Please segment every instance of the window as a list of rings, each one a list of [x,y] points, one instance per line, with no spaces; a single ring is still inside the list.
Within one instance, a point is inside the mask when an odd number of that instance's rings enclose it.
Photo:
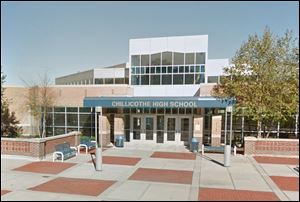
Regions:
[[[103,84],[104,82],[104,80],[102,79],[96,78],[95,80],[95,84]]]
[[[185,66],[185,73],[189,73],[189,66]]]
[[[208,76],[207,80],[208,78],[207,82],[210,83],[218,83],[218,76]]]
[[[178,66],[174,66],[173,69],[173,73],[178,73]]]
[[[163,52],[162,55],[162,65],[172,65],[172,52]]]
[[[165,85],[171,85],[172,83],[172,75],[162,75],[162,84]]]
[[[161,67],[159,66],[157,67],[156,68],[156,73],[161,73]]]
[[[198,84],[206,82],[205,81],[205,79],[204,74],[195,74],[195,84]]]
[[[65,114],[55,114],[54,117],[54,125],[57,126],[65,126]]]
[[[131,67],[131,74],[135,74],[135,67]]]
[[[196,64],[205,64],[205,53],[196,53]]]
[[[113,84],[113,78],[105,78],[105,84]]]
[[[185,84],[194,84],[194,74],[185,74]]]
[[[124,84],[124,78],[115,78],[115,84]]]
[[[141,78],[141,85],[149,85],[149,75],[142,75]]]
[[[132,75],[131,78],[131,84],[134,85],[139,85],[140,76],[138,75]]]
[[[174,85],[178,85],[183,84],[183,74],[179,74],[177,75],[173,75],[173,83]]]
[[[151,75],[151,85],[160,85],[160,75]]]
[[[195,64],[194,55],[194,53],[186,53],[185,56],[185,64]]]
[[[67,126],[78,126],[78,114],[77,113],[75,114],[67,114]]]
[[[131,66],[141,66],[140,61],[140,55],[132,55],[131,58]]]
[[[149,55],[141,55],[141,66],[149,66]]]
[[[172,73],[172,66],[168,66],[168,73]]]
[[[179,73],[184,73],[184,66],[179,66]]]
[[[183,65],[184,63],[184,53],[178,53],[174,52],[174,65]]]
[[[154,65],[161,65],[161,53],[156,53],[158,54],[152,54],[151,57],[151,63],[152,67]]]
[[[203,65],[201,65],[201,72],[204,73],[205,71],[205,66]]]
[[[151,73],[155,73],[155,67],[151,67]]]
[[[162,68],[162,73],[166,73],[167,69],[164,65]]]

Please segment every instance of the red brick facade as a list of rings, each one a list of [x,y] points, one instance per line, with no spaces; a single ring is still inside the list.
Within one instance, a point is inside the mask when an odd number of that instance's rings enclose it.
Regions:
[[[251,155],[265,155],[294,156],[299,156],[299,140],[297,139],[258,139],[254,137],[245,137],[244,154]]]
[[[32,139],[10,138],[1,138],[1,154],[12,155],[19,155],[32,157],[37,158],[42,158],[46,155],[54,152],[55,148],[55,145],[60,144],[65,142],[69,142],[71,146],[76,146],[79,144],[80,140],[80,133],[76,132],[72,132],[68,134],[51,137],[37,139],[37,138]]]

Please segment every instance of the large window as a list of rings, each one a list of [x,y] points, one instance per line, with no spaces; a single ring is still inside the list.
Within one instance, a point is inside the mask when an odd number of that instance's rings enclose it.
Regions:
[[[149,55],[141,55],[141,66],[149,66],[150,65],[149,60],[150,59]]]
[[[205,53],[196,53],[196,64],[205,64]]]
[[[162,55],[162,65],[172,65],[172,52],[163,52]]]
[[[167,52],[154,53],[150,55],[146,54],[142,55],[132,55],[131,74],[131,85],[190,85],[204,83],[205,81],[205,53],[197,53],[195,52],[189,53],[171,52],[165,51]],[[106,80],[103,82],[106,83]]]
[[[174,52],[174,65],[183,65],[184,63],[184,53],[178,53]]]
[[[140,62],[140,55],[132,55],[131,58],[131,62],[132,66],[140,66],[141,65]]]
[[[194,55],[196,54],[192,53],[186,53],[185,56],[185,64],[195,64]]]
[[[161,65],[161,53],[156,53],[158,54],[152,54],[151,57],[151,63],[152,67],[154,65]]]

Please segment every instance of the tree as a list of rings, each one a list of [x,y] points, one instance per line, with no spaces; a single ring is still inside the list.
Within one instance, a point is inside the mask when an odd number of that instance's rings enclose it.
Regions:
[[[244,107],[244,114],[253,120],[257,121],[258,137],[261,137],[262,122],[278,122],[287,120],[290,116],[298,114],[299,98],[299,47],[297,39],[293,38],[291,31],[287,31],[283,37],[274,37],[268,28],[266,28],[261,38],[257,34],[248,37],[248,41],[243,44],[232,59],[232,66],[224,68],[224,75],[221,80],[220,84],[216,85],[213,90],[213,95],[219,98],[234,97],[236,100],[236,113],[240,113]]]
[[[6,75],[3,74],[3,72],[1,72],[1,136],[8,137],[14,137],[18,135],[22,130],[22,128],[16,125],[20,122],[16,119],[15,112],[10,113],[7,99],[4,95],[5,87],[4,89],[3,85],[5,81]]]
[[[51,84],[50,80],[47,74],[45,73],[43,77],[40,77],[40,84],[33,83],[32,85],[27,85],[29,89],[28,94],[28,96],[26,96],[26,100],[27,106],[30,111],[30,112],[34,119],[34,121],[33,125],[35,129],[35,133],[37,133],[41,138],[46,137],[46,118],[49,108],[53,107],[55,102],[55,98],[54,93],[50,86]]]

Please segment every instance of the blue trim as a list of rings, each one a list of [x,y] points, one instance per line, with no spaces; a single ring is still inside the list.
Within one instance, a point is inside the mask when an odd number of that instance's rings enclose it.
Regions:
[[[85,97],[83,103],[84,107],[94,107],[99,106],[109,108],[224,108],[228,106],[232,106],[234,103],[234,99],[217,99],[213,97]]]

